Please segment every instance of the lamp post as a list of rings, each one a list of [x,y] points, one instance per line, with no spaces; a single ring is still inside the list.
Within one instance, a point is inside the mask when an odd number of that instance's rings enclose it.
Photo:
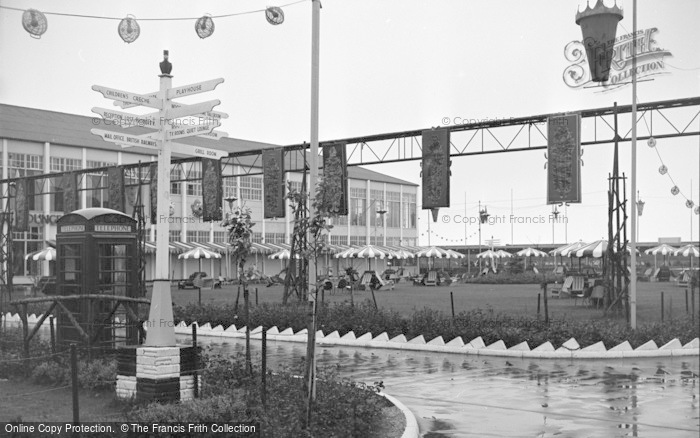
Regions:
[[[558,210],[557,205],[554,205],[554,207],[552,211],[552,215],[550,216],[552,219],[552,242],[554,245],[555,241],[555,225],[557,221],[557,219],[560,213]]]
[[[488,219],[489,215],[487,211],[487,207],[485,205],[483,211],[481,207],[480,200],[479,202],[479,216],[480,214],[479,223],[479,230],[478,228],[479,236],[479,253],[481,253],[482,246],[481,231],[481,224],[486,222]],[[482,266],[482,259],[480,256],[479,261],[479,269],[481,272]]]
[[[382,224],[383,229],[384,227],[384,219],[383,221],[384,216],[387,212],[386,210],[382,209],[378,210],[376,210],[376,214],[380,216],[378,217],[381,218]],[[374,233],[375,244],[379,245],[377,242],[377,224],[379,221],[375,216]],[[382,244],[383,246],[383,241]]]

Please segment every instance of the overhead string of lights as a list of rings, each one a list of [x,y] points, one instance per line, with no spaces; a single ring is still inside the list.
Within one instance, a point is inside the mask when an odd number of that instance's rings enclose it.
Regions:
[[[215,29],[214,19],[226,18],[263,12],[268,23],[272,25],[278,25],[283,23],[285,18],[283,8],[309,1],[310,0],[299,0],[279,6],[270,6],[263,9],[220,15],[214,15],[206,14],[200,17],[149,18],[138,19],[133,15],[129,14],[125,17],[111,17],[53,12],[44,12],[34,9],[23,9],[4,6],[0,6],[0,9],[4,9],[22,12],[22,26],[31,37],[38,39],[47,31],[48,27],[47,15],[107,20],[119,20],[118,33],[124,42],[133,43],[140,36],[141,28],[138,21],[194,21],[195,33],[203,39],[211,36]]]
[[[685,200],[686,207],[693,210],[696,215],[700,215],[700,205],[696,205],[694,201],[689,198],[681,191],[671,175],[671,174],[668,168],[665,164],[657,147],[657,140],[653,137],[651,135],[647,141],[647,145],[651,148],[655,150],[661,164],[657,171],[662,175],[666,175],[670,180],[673,185],[670,191],[672,195],[676,196],[680,194]],[[641,119],[643,119],[649,133],[651,133],[649,125],[646,119],[646,115],[644,113]]]
[[[445,242],[454,243],[465,244],[465,238],[453,238],[452,236],[446,237],[430,229],[429,233],[432,236]],[[472,233],[468,235],[466,239],[477,236],[478,235],[478,231]],[[421,233],[421,236],[426,236],[426,233]]]

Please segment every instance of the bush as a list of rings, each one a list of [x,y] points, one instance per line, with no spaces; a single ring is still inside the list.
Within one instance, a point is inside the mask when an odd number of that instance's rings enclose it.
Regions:
[[[244,358],[240,355],[232,359],[221,355],[206,359],[207,367],[203,374],[202,398],[186,403],[137,405],[125,415],[128,422],[161,423],[186,421],[191,422],[258,422],[265,436],[284,437],[307,437],[352,436],[373,437],[382,420],[382,408],[389,405],[387,400],[375,394],[382,384],[370,387],[339,379],[331,372],[319,369],[317,389],[317,397],[312,415],[312,425],[307,431],[303,426],[306,414],[306,387],[303,379],[296,377],[301,369],[287,369],[278,373],[267,373],[266,407],[262,405],[260,378],[261,371],[256,365],[251,375],[247,372]]]

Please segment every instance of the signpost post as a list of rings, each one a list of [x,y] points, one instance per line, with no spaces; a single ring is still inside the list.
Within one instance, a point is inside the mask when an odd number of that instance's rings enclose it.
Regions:
[[[172,99],[214,90],[224,79],[220,78],[178,87],[172,87],[171,65],[165,50],[165,60],[161,63],[160,88],[158,92],[143,95],[96,85],[91,88],[101,93],[123,109],[141,106],[157,109],[157,112],[139,116],[100,108],[92,108],[94,112],[122,127],[133,127],[138,126],[158,130],[152,134],[134,135],[98,129],[90,130],[105,140],[126,147],[137,146],[158,151],[157,194],[157,218],[168,218],[170,201],[170,166],[172,153],[184,155],[219,159],[229,154],[225,152],[198,146],[175,143],[171,140],[195,136],[205,136],[216,139],[227,136],[224,132],[214,131],[220,124],[220,119],[229,117],[226,113],[212,112],[213,108],[221,103],[218,99],[190,105],[175,103]],[[175,347],[175,338],[168,261],[169,221],[158,221],[156,228],[156,256],[155,275],[149,317],[147,323],[148,332],[145,345],[149,347]],[[203,124],[180,124],[176,120],[185,117],[198,118]]]

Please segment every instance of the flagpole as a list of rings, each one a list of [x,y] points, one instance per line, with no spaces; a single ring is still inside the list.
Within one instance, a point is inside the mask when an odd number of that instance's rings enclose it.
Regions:
[[[637,66],[637,0],[633,0],[633,39],[632,62],[632,129],[631,152],[631,193],[636,193],[636,170],[637,116],[637,76],[636,72]],[[637,241],[636,237],[637,221],[637,207],[636,202],[631,202],[631,245],[630,243],[631,261],[630,296],[630,325],[632,329],[636,329],[637,325],[637,314],[636,310],[637,300],[637,259],[636,255]]]

